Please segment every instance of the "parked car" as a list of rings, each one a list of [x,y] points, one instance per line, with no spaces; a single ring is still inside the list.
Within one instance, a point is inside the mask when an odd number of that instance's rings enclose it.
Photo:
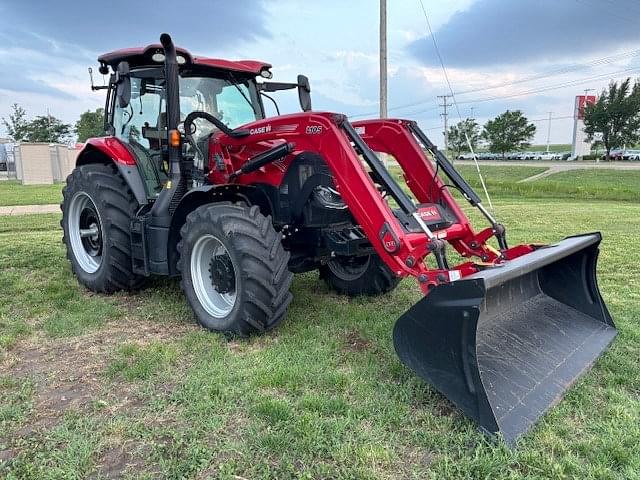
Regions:
[[[636,161],[640,161],[640,150],[636,150],[630,149],[629,150],[625,150],[622,155],[622,159],[627,160]]]
[[[553,152],[543,152],[538,154],[537,153],[536,159],[538,160],[542,160],[547,161],[560,159],[557,153]]]
[[[623,149],[612,149],[610,152],[610,159],[618,161],[623,159],[624,151]],[[602,156],[601,158],[602,160],[606,160],[606,151]]]

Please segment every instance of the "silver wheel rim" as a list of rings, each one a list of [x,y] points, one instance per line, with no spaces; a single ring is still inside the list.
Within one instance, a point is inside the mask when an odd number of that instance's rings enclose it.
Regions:
[[[338,277],[343,280],[348,281],[356,280],[361,277],[364,272],[368,269],[370,261],[370,256],[354,258],[352,262],[348,262],[336,260],[331,260],[327,262],[327,265],[332,272]]]
[[[78,192],[71,199],[68,211],[68,234],[72,251],[77,262],[81,269],[87,273],[91,274],[97,271],[102,263],[103,247],[103,230],[101,218],[93,200],[86,192]]]
[[[209,234],[198,239],[193,248],[190,261],[192,285],[200,304],[208,314],[216,318],[224,318],[231,312],[235,304],[237,294],[235,286],[236,271],[228,251],[222,242],[214,236]],[[234,277],[234,287],[229,291],[219,292],[215,285],[220,280],[212,270],[212,263],[217,258],[224,258],[225,256],[229,258],[231,273]]]

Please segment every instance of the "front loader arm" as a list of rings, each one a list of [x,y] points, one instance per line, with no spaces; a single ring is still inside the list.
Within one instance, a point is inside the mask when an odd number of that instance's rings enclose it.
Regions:
[[[375,155],[343,115],[327,113],[301,113],[257,121],[243,127],[252,133],[244,138],[231,138],[221,134],[220,143],[228,152],[234,165],[230,170],[237,169],[248,153],[253,154],[260,145],[274,144],[274,140],[295,144],[294,150],[284,161],[289,163],[295,155],[309,151],[318,153],[323,157],[334,177],[337,190],[378,254],[397,276],[414,276],[418,281],[423,291],[427,292],[430,286],[453,280],[477,271],[473,264],[466,263],[452,269],[441,266],[437,269],[429,269],[422,260],[430,253],[437,253],[444,243],[430,232],[410,233],[405,230],[391,210],[362,164],[361,157],[385,183],[385,189],[408,216],[416,211],[412,201],[392,178]],[[269,165],[245,177],[239,177],[236,181],[251,183],[269,175],[270,169],[281,169],[283,165]],[[228,177],[226,181],[234,181]]]
[[[494,220],[484,208],[478,195],[449,162],[413,121],[394,119],[378,119],[354,122],[354,128],[372,150],[392,155],[399,164],[408,187],[419,201],[444,204],[457,218],[456,224],[447,230],[446,239],[464,257],[478,257],[484,262],[496,260],[499,255],[485,242],[493,236],[497,236],[502,251],[508,249],[504,240],[504,228]],[[464,198],[473,206],[478,208],[491,223],[491,227],[475,233],[468,219],[451,194],[449,187],[438,175],[439,169],[447,175],[453,187],[460,191]],[[435,158],[436,169],[424,151],[429,151]]]

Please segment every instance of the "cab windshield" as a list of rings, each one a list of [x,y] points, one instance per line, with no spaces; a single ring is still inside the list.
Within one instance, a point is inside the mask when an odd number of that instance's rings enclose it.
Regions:
[[[114,101],[112,123],[117,138],[129,145],[136,157],[146,180],[148,192],[155,192],[160,188],[166,171],[162,153],[167,137],[166,92],[162,69],[154,68],[142,68],[131,72],[131,93],[129,103],[123,107]],[[204,111],[216,117],[231,129],[262,118],[262,108],[254,79],[232,77],[230,73],[219,77],[184,74],[180,76],[180,122],[184,121],[187,115],[194,111]],[[196,119],[194,123],[196,127],[194,137],[196,141],[204,141],[216,128],[204,119]]]
[[[232,129],[260,118],[258,102],[255,93],[247,81],[243,82],[236,79],[223,79],[219,78],[190,76],[180,78],[180,93],[181,121],[192,111],[202,111],[212,114]]]

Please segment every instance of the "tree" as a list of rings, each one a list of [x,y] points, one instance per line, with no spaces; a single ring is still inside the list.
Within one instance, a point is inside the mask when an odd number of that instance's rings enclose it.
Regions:
[[[75,132],[78,138],[77,141],[83,143],[89,138],[103,136],[105,135],[104,124],[104,108],[98,108],[95,112],[87,111],[81,114],[80,118],[75,125]]]
[[[602,140],[606,153],[606,158],[609,159],[611,149],[621,147],[625,144],[633,144],[640,140],[640,84],[638,80],[631,88],[631,82],[629,78],[619,84],[611,82],[607,92],[606,88],[595,103],[586,105],[584,113],[585,132],[591,140],[596,132],[602,132]]]
[[[71,135],[71,125],[64,123],[59,119],[50,115],[45,116],[38,116],[26,124],[26,135],[24,140],[32,142],[63,143],[69,139]]]
[[[480,128],[474,119],[467,118],[467,119],[451,126],[448,132],[448,140],[450,148],[454,150],[457,157],[463,151],[467,151],[468,147],[467,136],[472,148],[475,150],[480,139]]]
[[[16,103],[14,103],[11,108],[11,112],[8,120],[2,117],[2,122],[6,129],[8,134],[15,142],[19,142],[25,140],[27,133],[27,128],[28,122],[26,118],[26,111]]]
[[[525,117],[520,110],[511,111],[507,111],[486,123],[483,130],[482,137],[489,142],[492,151],[501,153],[503,158],[506,152],[522,149],[528,147],[536,131],[536,126]]]

